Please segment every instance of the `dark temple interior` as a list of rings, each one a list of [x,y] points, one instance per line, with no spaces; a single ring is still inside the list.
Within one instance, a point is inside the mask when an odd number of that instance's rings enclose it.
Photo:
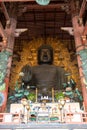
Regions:
[[[15,122],[19,124],[23,124],[38,123],[42,124],[47,123],[47,128],[49,128],[48,122],[54,123],[54,129],[56,126],[55,122],[59,124],[64,123],[65,126],[67,123],[74,124],[73,128],[70,129],[75,128],[75,124],[79,124],[80,122],[82,129],[86,126],[82,124],[87,124],[87,69],[87,0],[5,0],[0,2],[0,62],[1,60],[0,67],[0,124],[4,123],[3,124],[7,123],[7,116],[10,120],[9,123],[14,124]],[[26,129],[29,127],[27,126],[20,127]],[[6,129],[4,124],[2,128],[2,129]],[[18,117],[16,122],[14,117]],[[14,126],[13,130],[18,127]],[[8,127],[8,129],[12,129],[12,127]],[[67,126],[66,128],[71,128]]]

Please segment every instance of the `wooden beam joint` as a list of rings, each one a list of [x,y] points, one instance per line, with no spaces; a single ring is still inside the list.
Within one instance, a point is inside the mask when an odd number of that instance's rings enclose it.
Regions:
[[[0,33],[3,38],[3,39],[7,39],[7,36],[3,27],[0,21]]]
[[[78,22],[80,26],[83,24],[83,20],[82,19],[86,6],[86,0],[83,0],[80,10],[79,15]]]

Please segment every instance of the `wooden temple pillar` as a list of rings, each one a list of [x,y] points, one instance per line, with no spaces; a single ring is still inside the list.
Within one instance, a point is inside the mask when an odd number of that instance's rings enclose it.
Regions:
[[[2,40],[3,45],[1,55],[5,56],[6,60],[8,61],[6,61],[6,65],[5,69],[6,67],[6,72],[4,80],[5,88],[2,90],[0,90],[0,94],[4,95],[4,99],[2,105],[0,107],[0,112],[4,112],[6,110],[7,100],[8,95],[9,81],[11,68],[12,58],[14,45],[15,39],[15,33],[17,21],[16,18],[16,8],[15,8],[13,13],[13,9],[12,7],[10,11],[9,9],[10,14],[9,12],[10,17],[6,17],[8,16],[7,13],[8,13],[4,5],[3,7],[5,12],[4,13],[7,20],[7,23],[5,28],[4,30],[3,26],[0,26],[0,32],[2,35],[3,42]],[[2,60],[5,65],[5,60],[3,57]],[[14,6],[13,4],[12,6]],[[3,67],[3,64],[2,65]]]
[[[78,21],[81,20],[82,14],[84,10],[83,11],[84,7],[83,9],[81,7],[80,12],[79,14],[78,11],[75,6],[75,2],[74,4],[73,0],[71,2],[71,4],[72,22],[74,33],[75,45],[77,57],[79,71],[80,77],[80,81],[78,82],[81,82],[82,90],[83,100],[85,111],[87,111],[87,90],[85,82],[84,84],[85,76],[83,72],[82,62],[81,57],[79,54],[81,51],[84,51],[84,49],[87,49],[87,41],[84,42],[84,39],[81,37],[83,37],[83,33],[85,28],[83,25],[82,21]],[[84,5],[85,7],[86,1],[87,0],[83,0],[82,7]],[[80,16],[81,14],[81,18]]]
[[[10,28],[5,30],[8,38],[6,48],[4,48],[10,55],[8,59],[7,70],[5,80],[6,88],[4,92],[5,100],[4,98],[4,103],[3,103],[1,111],[4,112],[6,110],[7,100],[8,95],[9,83],[10,74],[11,68],[12,58],[14,45],[14,41],[15,39],[14,34],[16,27],[16,23],[17,23],[15,19],[13,18],[11,18],[10,21]]]
[[[6,99],[4,103],[3,111],[4,111],[6,107],[8,94],[9,82],[11,68],[12,58],[14,45],[15,39],[14,33],[15,33],[16,26],[17,22],[15,18],[10,18],[10,28],[8,28],[10,29],[6,28],[6,31],[8,38],[6,49],[7,53],[8,51],[10,55],[8,61],[7,68],[7,72],[5,80],[6,85],[6,89],[5,94],[6,98],[5,96]]]

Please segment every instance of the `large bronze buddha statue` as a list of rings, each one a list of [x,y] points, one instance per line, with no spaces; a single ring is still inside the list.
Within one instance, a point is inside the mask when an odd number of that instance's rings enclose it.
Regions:
[[[23,72],[24,76],[22,77],[22,81],[24,84],[25,89],[28,85],[31,86],[36,86],[34,87],[38,88],[38,93],[41,97],[42,95],[44,96],[51,95],[51,91],[53,87],[56,90],[61,90],[63,88],[62,85],[63,82],[66,82],[66,80],[64,68],[53,65],[53,48],[50,46],[46,44],[45,44],[41,46],[40,46],[38,50],[38,56],[37,54],[38,60],[38,65],[36,66],[30,67],[32,66],[26,65],[22,68],[21,72]]]

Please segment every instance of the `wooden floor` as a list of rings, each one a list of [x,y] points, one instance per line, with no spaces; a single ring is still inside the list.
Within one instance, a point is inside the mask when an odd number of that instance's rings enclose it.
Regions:
[[[83,130],[87,130],[87,124],[70,124],[62,123],[64,124],[60,123],[42,123],[44,124],[38,123],[30,123],[26,124],[16,124],[18,125],[14,124],[6,124],[2,125],[4,124],[0,125],[0,130],[33,130],[37,129],[41,130],[46,129],[51,130],[55,129],[64,130],[80,130],[78,129]]]

